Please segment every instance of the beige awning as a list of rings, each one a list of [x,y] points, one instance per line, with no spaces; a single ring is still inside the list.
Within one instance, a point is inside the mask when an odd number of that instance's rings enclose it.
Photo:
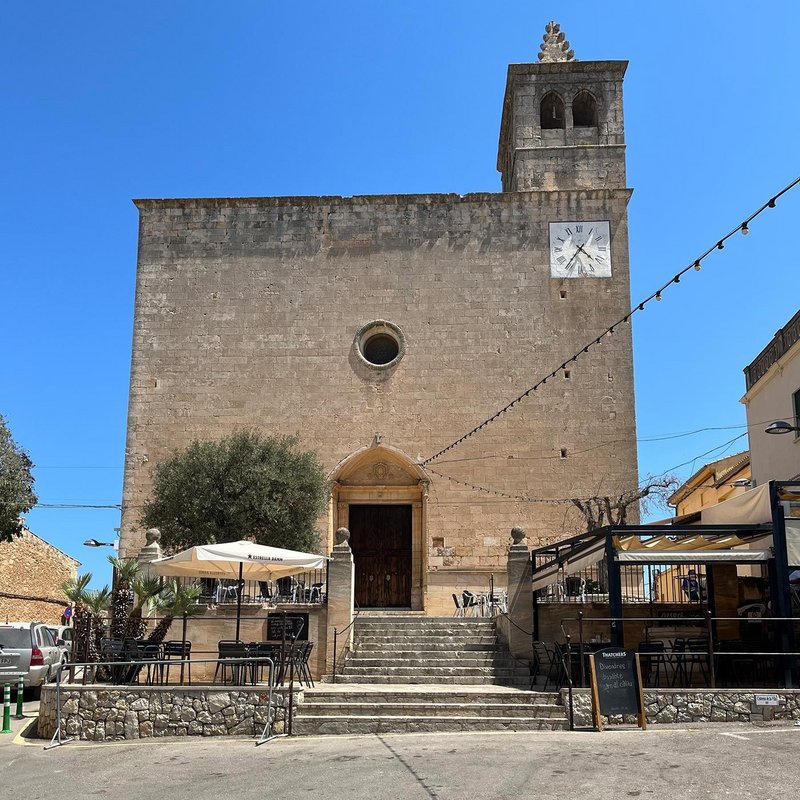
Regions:
[[[636,551],[619,552],[616,556],[617,561],[623,563],[679,564],[686,563],[702,564],[707,563],[733,563],[760,562],[769,561],[772,557],[771,551],[767,549],[743,550],[709,551],[694,550],[682,551],[675,550],[651,552]]]
[[[760,524],[772,522],[769,488],[769,484],[764,484],[701,511],[701,524],[730,525]]]

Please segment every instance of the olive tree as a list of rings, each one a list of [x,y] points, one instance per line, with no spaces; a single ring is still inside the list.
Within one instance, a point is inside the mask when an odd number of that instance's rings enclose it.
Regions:
[[[14,442],[4,418],[0,414],[0,541],[10,541],[22,532],[22,516],[37,503],[37,498],[33,491],[34,480],[32,474],[33,463],[25,451]]]
[[[160,528],[162,545],[168,553],[192,546],[252,538],[256,543],[298,550],[315,550],[319,544],[315,524],[324,507],[328,487],[316,454],[299,449],[297,437],[263,435],[255,430],[237,432],[218,441],[196,441],[155,466],[151,499],[145,505],[141,520],[143,526]]]

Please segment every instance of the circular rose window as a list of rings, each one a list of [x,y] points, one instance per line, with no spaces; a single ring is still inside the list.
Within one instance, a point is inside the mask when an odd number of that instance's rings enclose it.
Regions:
[[[396,365],[403,356],[405,351],[405,338],[399,327],[390,322],[382,320],[376,320],[365,325],[357,332],[354,342],[355,348],[360,360],[369,367],[375,369],[387,369]]]

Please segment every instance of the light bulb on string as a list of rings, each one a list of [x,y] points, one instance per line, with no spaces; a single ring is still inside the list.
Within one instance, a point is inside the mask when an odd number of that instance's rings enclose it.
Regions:
[[[749,228],[747,224],[748,223],[743,223],[740,230],[741,230],[742,235],[748,235],[749,233]]]
[[[701,269],[701,264],[700,260],[696,260],[694,264],[694,270],[699,272]]]

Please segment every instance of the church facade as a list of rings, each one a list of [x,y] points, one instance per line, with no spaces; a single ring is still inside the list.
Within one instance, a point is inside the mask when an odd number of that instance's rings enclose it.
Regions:
[[[138,516],[150,490],[152,465],[196,439],[215,439],[242,428],[299,436],[303,447],[316,451],[330,477],[330,505],[319,525],[321,552],[329,551],[337,527],[350,528],[359,606],[452,613],[452,592],[486,589],[491,575],[501,582],[511,526],[522,525],[535,545],[582,530],[572,499],[620,492],[637,486],[631,330],[626,323],[536,391],[440,457],[428,460],[503,407],[595,338],[630,309],[624,128],[621,104],[626,61],[575,61],[559,27],[550,23],[538,63],[510,65],[502,113],[498,158],[501,193],[136,200],[141,217],[121,541],[122,556],[136,555],[145,538]]]

